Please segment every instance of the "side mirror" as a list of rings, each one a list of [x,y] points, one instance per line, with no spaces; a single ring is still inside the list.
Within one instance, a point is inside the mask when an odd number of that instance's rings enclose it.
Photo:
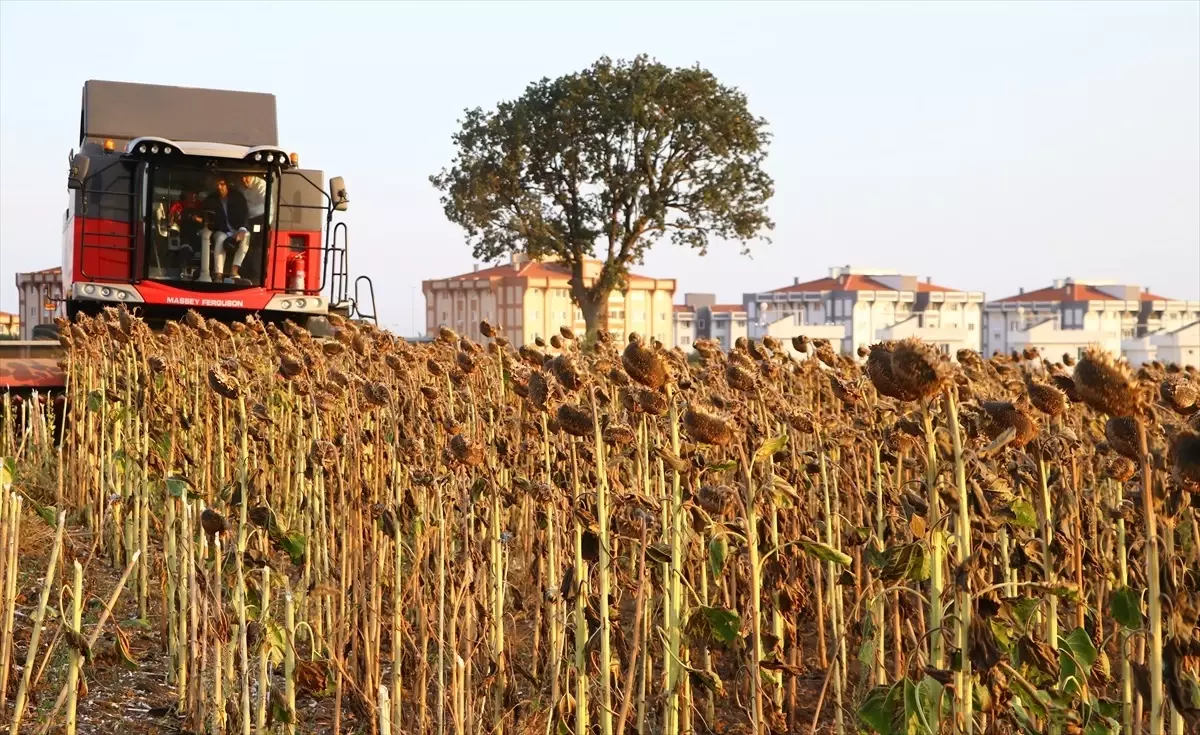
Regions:
[[[90,165],[90,158],[81,153],[73,155],[70,165],[70,171],[68,181],[68,189],[73,190],[78,190],[83,188],[83,183],[87,176]]]
[[[342,177],[332,177],[329,183],[331,198],[334,210],[339,211],[346,211],[348,208],[349,200]]]

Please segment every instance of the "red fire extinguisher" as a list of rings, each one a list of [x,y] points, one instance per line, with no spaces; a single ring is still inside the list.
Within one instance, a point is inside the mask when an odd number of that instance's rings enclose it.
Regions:
[[[289,293],[300,293],[304,292],[306,284],[306,275],[304,258],[302,254],[295,254],[288,260],[286,273],[287,289]]]

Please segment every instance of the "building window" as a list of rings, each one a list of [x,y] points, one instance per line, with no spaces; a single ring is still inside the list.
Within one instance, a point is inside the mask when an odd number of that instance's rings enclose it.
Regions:
[[[741,328],[745,328],[746,326],[746,320],[736,320],[735,325],[736,323],[736,327]]]
[[[536,310],[535,310],[533,314],[533,319],[536,320],[540,318],[540,311]]]
[[[447,314],[444,310],[441,313],[441,319],[444,323],[447,318]]]
[[[706,326],[705,320],[701,319],[697,321],[697,328],[700,329],[704,329]]]
[[[977,326],[973,323],[968,323],[967,327],[968,331],[975,331],[976,327]]]
[[[667,319],[667,315],[665,312],[661,312],[663,313],[660,313],[660,321],[664,321]]]
[[[685,335],[686,336],[682,336],[680,342],[684,345],[688,345],[692,342],[690,337]]]

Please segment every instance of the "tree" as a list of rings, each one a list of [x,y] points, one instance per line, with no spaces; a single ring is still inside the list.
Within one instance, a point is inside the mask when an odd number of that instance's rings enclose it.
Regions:
[[[761,169],[770,137],[764,119],[750,115],[745,96],[699,67],[672,69],[643,55],[630,62],[602,58],[585,71],[535,82],[515,101],[505,101],[488,113],[479,108],[467,110],[453,139],[457,154],[450,167],[431,177],[449,220],[464,228],[476,259],[493,262],[510,253],[525,253],[532,259],[556,258],[571,270],[571,296],[584,315],[589,334],[607,327],[608,299],[612,290],[624,288],[631,263],[641,263],[645,252],[663,237],[706,254],[711,239],[738,241],[746,253],[751,239],[765,239],[764,231],[774,228],[765,206],[773,191],[773,180]],[[600,251],[600,272],[589,284],[584,277],[584,263]]]

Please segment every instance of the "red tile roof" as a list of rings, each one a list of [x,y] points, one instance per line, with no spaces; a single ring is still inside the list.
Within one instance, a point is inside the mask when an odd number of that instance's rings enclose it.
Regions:
[[[1053,286],[1018,294],[998,300],[998,303],[1035,302],[1082,301],[1105,300],[1121,300],[1114,296],[1089,285],[1074,283],[1055,288]]]
[[[836,279],[828,277],[775,289],[772,293],[791,293],[835,291],[884,290],[890,290],[883,284],[868,277],[859,275],[843,275]]]
[[[571,278],[571,272],[569,267],[559,262],[541,262],[531,261],[518,265],[506,263],[450,277],[445,280],[474,280],[509,277],[514,276],[530,278]],[[627,277],[631,280],[655,280],[650,277],[630,272]]]
[[[783,287],[769,293],[799,293],[833,291],[891,291],[896,290],[877,280],[868,276],[856,274],[846,274],[835,279],[828,277]],[[954,291],[954,289],[927,282],[918,282],[917,291],[922,293]]]
[[[919,282],[918,285],[917,291],[921,293],[936,292],[947,292],[954,291],[954,289],[929,282]]]
[[[673,313],[686,313],[690,314],[695,312],[694,307],[684,304],[673,304]]]
[[[1140,296],[1140,301],[1167,301],[1171,299],[1157,295],[1147,292],[1142,292]]]
[[[517,271],[513,264],[502,264],[459,275],[453,276],[445,280],[473,280],[497,277],[502,277],[512,275],[516,275]]]
[[[710,311],[716,313],[744,313],[746,310],[744,305],[740,304],[717,304],[710,307]]]

